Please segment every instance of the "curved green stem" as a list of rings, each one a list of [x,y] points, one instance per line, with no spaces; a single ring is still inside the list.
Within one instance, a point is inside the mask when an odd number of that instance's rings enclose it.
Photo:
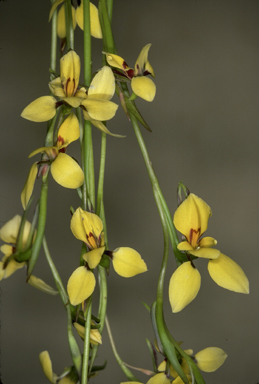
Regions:
[[[131,372],[125,365],[121,358],[120,357],[117,351],[113,338],[109,323],[107,316],[106,315],[105,322],[106,326],[110,342],[113,352],[114,355],[119,365],[124,373],[130,381],[140,382]]]
[[[65,0],[65,16],[66,28],[67,46],[68,52],[71,48],[73,51],[74,47],[74,32],[73,27],[71,1],[69,0]]]

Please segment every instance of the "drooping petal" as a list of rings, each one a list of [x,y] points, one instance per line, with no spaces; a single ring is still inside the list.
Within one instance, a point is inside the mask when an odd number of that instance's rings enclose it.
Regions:
[[[135,64],[135,68],[134,73],[135,71],[135,76],[140,75],[144,72],[146,64],[148,60],[148,52],[151,46],[151,44],[147,44],[147,45],[143,47],[137,59]]]
[[[37,175],[38,170],[38,166],[37,163],[38,162],[34,163],[30,169],[28,176],[22,191],[21,196],[21,202],[24,210],[25,210],[32,194]]]
[[[65,10],[65,5],[62,5],[58,13],[57,20],[57,33],[58,37],[62,39],[66,37],[66,29]],[[75,7],[71,6],[72,20],[73,25],[73,29],[75,29],[76,25]]]
[[[171,382],[169,378],[168,378],[164,372],[160,373],[158,373],[148,380],[147,384],[170,384]]]
[[[40,353],[39,357],[40,363],[42,367],[44,373],[47,378],[51,383],[55,384],[57,379],[57,375],[53,373],[52,366],[52,364],[48,351],[44,351]]]
[[[62,86],[65,92],[67,97],[75,96],[74,95],[78,87],[80,72],[80,58],[76,53],[76,52],[71,50],[65,55],[61,58],[60,63],[60,74]]]
[[[172,384],[184,384],[184,383],[180,376],[177,376],[175,380],[172,381]],[[193,380],[192,382],[192,378],[191,375],[187,374],[186,373],[186,377],[187,379],[189,384],[192,384]]]
[[[147,268],[146,264],[138,252],[131,248],[127,247],[122,247],[115,249],[112,253],[112,260],[114,269],[120,276],[125,277],[132,277],[136,275],[147,271]]]
[[[118,108],[118,105],[110,101],[106,100],[93,99],[87,98],[89,99],[84,99],[81,104],[82,105],[84,106],[91,119],[101,121],[105,121],[109,120],[113,118]]]
[[[194,300],[198,293],[200,288],[201,282],[201,278],[200,274],[198,270],[192,266],[190,261],[188,261],[179,266],[173,274],[170,280],[169,287],[169,299],[171,306],[173,312],[176,313],[180,311],[185,308],[188,304]]]
[[[227,354],[221,348],[213,347],[208,347],[199,352],[195,355],[195,360],[196,358],[198,368],[205,372],[213,372],[215,371],[223,364],[227,357]]]
[[[89,98],[95,98],[105,100],[110,100],[113,96],[115,92],[115,81],[113,73],[110,67],[106,66],[104,66],[95,76],[92,81],[89,88],[88,93]]]
[[[90,268],[90,269],[94,269],[99,263],[100,262],[105,249],[104,245],[103,247],[102,247],[95,249],[92,250],[86,253],[82,256],[83,258],[88,264]]]
[[[56,159],[52,162],[50,170],[53,177],[56,182],[62,186],[66,188],[76,189],[82,185],[84,181],[84,174],[81,168],[76,161],[71,158],[71,157],[64,153],[59,153]]]
[[[54,12],[60,3],[61,5],[61,3],[65,1],[63,0],[56,0],[53,4],[50,11],[49,17],[49,21],[50,21],[52,17]]]
[[[175,212],[173,221],[175,226],[177,230],[183,234],[187,239],[190,244],[194,247],[196,246],[198,238],[207,230],[208,220],[212,213],[210,208],[202,199],[191,193],[180,205]],[[195,238],[195,241],[192,239]]]
[[[189,250],[189,253],[194,256],[203,258],[212,259],[217,259],[220,255],[220,251],[212,248],[203,247],[205,248],[200,248],[196,250]]]
[[[1,246],[0,249],[2,253],[6,256],[10,256],[13,252],[13,246],[6,244],[5,244]]]
[[[77,305],[81,303],[89,297],[93,293],[95,286],[96,282],[94,274],[83,266],[76,269],[69,278],[67,286],[67,290],[71,304],[73,305]]]
[[[227,256],[221,253],[219,257],[214,260],[210,260],[208,264],[208,270],[211,277],[218,285],[226,289],[236,292],[248,294],[249,292],[249,282],[243,270],[237,263]]]
[[[98,10],[96,6],[90,2],[90,30],[91,34],[93,37],[101,39],[102,37],[102,32],[100,23],[99,18],[99,14]],[[77,7],[76,12],[76,20],[79,27],[83,30],[84,28],[83,8],[83,1],[81,1],[81,3],[79,7]]]
[[[114,54],[104,52],[102,52],[106,54],[106,59],[108,64],[113,67],[118,68],[124,71],[129,69],[130,68],[122,57],[119,56]]]
[[[54,97],[50,96],[43,96],[38,98],[32,102],[22,111],[21,116],[22,117],[28,120],[36,122],[43,122],[47,121],[51,119],[55,116],[56,112],[56,100]]]
[[[108,129],[101,121],[93,120],[89,118],[85,118],[90,116],[84,111],[83,110],[84,117],[86,120],[90,120],[93,125],[103,132],[110,135],[114,137],[123,138],[127,136],[116,134],[114,134],[108,130]]]
[[[100,344],[102,344],[102,338],[100,332],[99,333],[98,329],[91,329],[90,332],[90,342],[95,345]],[[75,322],[73,324],[80,337],[84,340],[85,334],[85,327]]]
[[[93,234],[95,238],[100,238],[103,230],[103,224],[101,219],[95,214],[88,212],[84,211],[80,206],[74,213],[72,217],[70,227],[73,234],[76,238],[84,242],[88,242],[87,236],[91,238]],[[90,248],[94,248],[93,245],[95,244],[89,244]]]
[[[54,295],[58,294],[58,291],[54,289],[50,286],[47,284],[42,280],[33,275],[31,275],[28,281],[29,284],[34,287],[44,292],[49,294]]]
[[[60,149],[60,147],[69,145],[70,143],[79,139],[80,135],[79,123],[77,117],[73,114],[75,113],[70,113],[69,115],[64,121],[61,125],[58,132],[58,138],[57,145]]]
[[[187,241],[182,241],[184,242],[180,242],[177,246],[178,250],[183,251],[192,251],[194,250],[190,243]]]
[[[133,91],[136,95],[149,102],[152,102],[155,96],[156,92],[156,86],[153,81],[149,78],[144,76],[140,76],[136,77],[133,77],[131,81],[131,87]]]

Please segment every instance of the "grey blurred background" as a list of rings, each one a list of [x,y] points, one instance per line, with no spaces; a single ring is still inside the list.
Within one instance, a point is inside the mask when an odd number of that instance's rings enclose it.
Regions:
[[[202,0],[118,1],[114,0],[113,30],[119,54],[133,67],[142,46],[152,42],[149,58],[156,75],[157,96],[151,104],[137,99],[137,104],[153,130],[152,134],[142,130],[155,169],[172,214],[177,207],[176,194],[177,183],[182,180],[191,191],[201,197],[211,206],[213,214],[206,234],[217,239],[219,249],[240,264],[250,280],[250,295],[237,294],[218,287],[208,275],[206,260],[197,260],[196,265],[202,275],[202,287],[195,301],[178,314],[171,314],[166,287],[165,294],[165,318],[175,339],[184,341],[183,348],[191,348],[196,352],[208,346],[219,346],[229,354],[225,364],[215,373],[203,375],[207,384],[255,384],[259,379],[258,354],[259,287],[258,282],[258,83],[259,45],[258,26],[259,4],[257,0],[235,0],[214,1]],[[120,278],[112,269],[108,281],[108,314],[117,348],[121,356],[128,364],[153,369],[144,338],[154,339],[153,333],[143,301],[150,304],[154,301],[163,248],[162,232],[148,177],[131,125],[120,110],[108,126],[112,132],[126,135],[125,140],[108,137],[105,185],[105,202],[110,250],[120,246],[130,246],[139,251],[148,265],[148,272],[131,279]],[[48,20],[50,1],[28,1],[8,0],[0,3],[1,26],[0,43],[1,89],[1,157],[0,224],[2,225],[16,214],[22,214],[20,195],[32,160],[27,158],[31,151],[43,145],[46,123],[31,123],[19,117],[23,108],[36,98],[48,94],[50,31]],[[66,315],[58,296],[50,297],[25,284],[25,272],[21,269],[8,279],[1,282],[1,379],[4,384],[19,382],[30,384],[47,382],[39,364],[38,356],[41,351],[48,350],[52,359],[54,372],[61,373],[64,367],[71,364],[66,333]],[[78,263],[80,244],[69,230],[70,206],[78,207],[80,202],[75,192],[61,187],[50,180],[46,233],[51,253],[65,284]],[[107,369],[92,382],[119,383],[126,380],[112,354],[106,331],[103,332],[103,344],[99,349],[98,364],[108,361]],[[42,252],[34,273],[54,287],[54,282]],[[101,67],[102,41],[93,40],[93,71]],[[101,132],[94,128],[95,162],[98,170]],[[77,28],[75,32],[75,50],[82,56],[82,32]],[[165,287],[176,265],[171,253]],[[79,158],[78,143],[71,145],[69,153]],[[145,383],[148,379],[140,374],[139,378]],[[40,193],[38,181],[36,196]]]

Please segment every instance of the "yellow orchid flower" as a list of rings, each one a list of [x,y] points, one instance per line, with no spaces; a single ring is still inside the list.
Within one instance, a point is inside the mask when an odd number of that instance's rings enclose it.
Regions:
[[[79,107],[81,101],[86,95],[86,89],[82,88],[78,90],[80,71],[80,58],[74,51],[70,51],[60,59],[60,76],[49,83],[50,91],[63,102],[59,102],[52,96],[44,96],[35,100],[24,109],[21,115],[25,119],[36,122],[42,122],[50,120],[55,116],[57,108],[64,102],[75,108]]]
[[[102,122],[109,120],[114,117],[118,107],[118,105],[110,101],[114,94],[115,90],[115,81],[113,73],[110,67],[104,66],[95,76],[92,81],[89,87],[88,92],[85,98],[81,101],[81,106],[83,110],[84,119],[90,121],[96,127],[102,131],[113,136],[117,137],[121,137],[123,136],[112,134]]]
[[[154,98],[156,93],[156,87],[154,83],[150,78],[146,77],[149,73],[152,77],[155,77],[154,71],[148,59],[148,54],[151,44],[148,44],[144,47],[143,47],[136,61],[134,69],[130,68],[123,58],[117,55],[105,52],[106,56],[107,63],[111,66],[119,69],[123,71],[124,75],[131,81],[131,87],[134,94],[142,98],[147,101],[151,102]]]
[[[84,174],[77,162],[65,153],[67,146],[72,142],[78,139],[80,135],[79,124],[77,117],[72,112],[60,126],[56,145],[51,147],[41,147],[31,153],[28,157],[31,157],[39,153],[45,153],[46,157],[42,162],[39,162],[42,174],[45,174],[49,166],[52,175],[55,181],[62,186],[68,188],[75,189],[81,186],[84,181]],[[31,196],[38,171],[37,170],[37,163],[34,163],[30,170],[28,177],[25,184],[21,195],[21,199],[24,210],[25,209]]]
[[[90,32],[93,37],[98,38],[102,38],[102,33],[99,18],[99,14],[98,10],[96,6],[90,2]],[[79,6],[75,9],[71,4],[72,13],[73,29],[75,29],[77,23],[81,30],[83,30],[83,3],[79,0],[77,1]],[[65,16],[64,5],[62,5],[58,13],[57,22],[57,33],[60,38],[66,38],[66,27]],[[56,0],[53,4],[50,11],[49,18],[49,22],[52,17],[54,12],[58,6],[64,2],[64,0]]]
[[[208,220],[212,213],[210,208],[202,199],[191,193],[180,205],[175,212],[173,221],[177,230],[185,236],[186,240],[178,244],[177,248],[182,251],[187,251],[192,255],[199,257],[211,259],[215,259],[219,257],[221,251],[210,248],[217,244],[216,240],[210,237],[205,237],[201,239],[201,237],[207,229],[208,225]]]
[[[177,230],[183,234],[186,240],[178,244],[177,248],[182,251],[186,251],[193,256],[210,259],[208,266],[209,273],[213,280],[221,287],[240,293],[249,293],[249,282],[241,267],[231,259],[220,252],[221,251],[210,248],[218,243],[213,238],[209,237],[200,238],[208,228],[208,220],[212,213],[210,208],[202,199],[191,193],[177,209],[174,216],[174,224]],[[187,261],[177,268],[170,279],[169,290],[169,299],[173,312],[179,312],[193,300],[197,295],[200,288],[201,281],[200,274],[191,261]]]
[[[146,271],[147,267],[145,263],[138,252],[128,247],[124,247],[118,248],[113,251],[105,251],[103,225],[102,221],[96,214],[85,211],[79,207],[74,213],[71,220],[71,230],[74,236],[85,243],[89,251],[82,256],[87,265],[78,267],[71,275],[68,282],[67,289],[70,301],[73,306],[83,302],[85,300],[93,293],[96,283],[94,275],[91,270],[95,268],[99,264],[104,253],[110,257],[113,263],[114,270],[122,277],[131,277]]]
[[[9,259],[8,258],[14,254],[18,251],[17,246],[17,241],[22,219],[20,215],[16,215],[4,225],[0,230],[0,239],[7,243],[1,246],[0,250],[4,255],[0,264],[0,281],[9,277],[17,270],[23,268],[26,264],[26,262],[17,262],[14,258],[10,260],[4,269],[5,262]],[[31,275],[28,281],[30,285],[44,292],[55,296],[58,292],[51,287],[42,280],[38,278],[33,275]],[[27,251],[27,242],[31,228],[31,223],[25,220],[25,224],[23,230],[21,246],[22,249],[19,251]]]
[[[1,246],[1,252],[5,255],[0,263],[0,280],[10,277],[15,271],[24,267],[26,263],[24,262],[18,262],[13,258],[7,265],[4,270],[4,264],[9,257],[16,252],[16,244],[19,231],[21,223],[21,215],[16,215],[4,225],[0,230],[0,239],[7,243]],[[23,232],[22,241],[22,248],[24,248],[26,244],[31,228],[31,224],[26,220]]]

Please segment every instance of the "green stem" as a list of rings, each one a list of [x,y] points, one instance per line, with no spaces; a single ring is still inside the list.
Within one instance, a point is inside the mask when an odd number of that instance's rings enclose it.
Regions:
[[[102,201],[103,203],[103,195],[104,179],[105,169],[106,149],[106,134],[102,132],[101,147],[100,165],[99,172],[98,188],[97,193],[97,207],[96,212],[98,216],[100,216]]]
[[[179,242],[172,218],[166,202],[163,195],[157,178],[153,169],[152,164],[142,135],[139,126],[138,122],[135,116],[130,113],[130,117],[135,134],[141,151],[143,156],[144,160],[152,186],[155,199],[158,209],[161,209],[165,214],[169,235],[172,245],[174,253],[177,259],[183,261],[185,260],[185,256],[181,254],[181,252],[176,248]],[[154,193],[156,189],[157,193]],[[178,264],[182,262],[177,262]]]
[[[109,14],[108,12],[106,4],[106,0],[99,0],[99,11],[102,30],[104,43],[104,50],[110,53],[116,53],[116,50],[113,37],[111,26],[111,20],[112,16],[111,13],[112,9],[112,5],[110,3],[109,8]]]
[[[56,71],[56,61],[57,43],[57,11],[56,9],[52,17],[51,36],[51,53],[50,66],[51,70]],[[52,80],[55,78],[53,74],[50,75],[50,80]],[[51,2],[53,6],[55,0],[52,0]]]
[[[50,268],[58,290],[62,301],[67,312],[67,325],[68,339],[71,356],[75,367],[79,376],[81,373],[81,353],[73,334],[72,327],[72,318],[70,309],[69,302],[66,291],[64,287],[61,279],[54,263],[51,257],[47,244],[45,237],[43,239],[43,248]]]
[[[85,327],[84,344],[83,360],[82,371],[82,379],[81,384],[87,384],[88,382],[88,367],[90,351],[90,340],[91,320],[91,312],[92,304],[90,303],[88,307],[85,323]]]
[[[131,372],[125,365],[121,358],[120,357],[117,351],[113,338],[109,323],[107,316],[106,317],[105,322],[109,338],[113,353],[119,365],[124,373],[130,381],[140,382]]]
[[[69,0],[65,0],[65,16],[66,28],[67,46],[67,50],[69,51],[70,49],[74,50],[74,34],[72,16],[72,10],[71,1]]]
[[[85,182],[87,186],[88,193],[88,197],[92,204],[95,208],[95,187],[94,164],[93,152],[92,137],[92,129],[90,121],[85,121],[84,128],[83,142],[84,154],[84,162]],[[84,84],[89,87],[91,80],[92,75],[91,54],[91,45],[90,22],[90,0],[83,0],[84,20]]]
[[[40,200],[39,211],[39,215],[37,231],[36,237],[32,248],[32,254],[29,263],[27,274],[27,282],[30,277],[33,271],[35,265],[37,261],[42,243],[45,229],[47,210],[48,185],[48,174],[42,178],[42,183]]]

